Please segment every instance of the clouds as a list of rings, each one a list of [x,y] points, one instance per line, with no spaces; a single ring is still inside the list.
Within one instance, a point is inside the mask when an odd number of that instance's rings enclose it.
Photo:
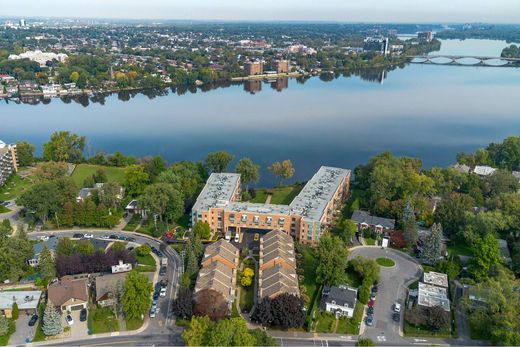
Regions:
[[[520,1],[516,0],[438,0],[434,1],[416,0],[365,0],[361,1],[351,0],[267,0],[256,2],[237,0],[193,0],[189,1],[173,0],[83,0],[22,0],[12,1],[2,0],[2,16],[26,16],[83,17],[116,18],[196,19],[207,20],[213,19],[228,20],[321,20],[359,22],[491,22],[514,23],[519,21]]]

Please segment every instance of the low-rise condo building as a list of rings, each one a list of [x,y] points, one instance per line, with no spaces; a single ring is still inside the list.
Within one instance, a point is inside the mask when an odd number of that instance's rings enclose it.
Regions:
[[[212,173],[193,207],[191,218],[193,225],[199,221],[208,223],[213,231],[225,234],[229,232],[239,233],[245,230],[257,230],[263,233],[276,229],[280,230],[291,236],[300,243],[307,244],[316,244],[321,234],[330,227],[348,194],[351,170],[322,166],[318,171],[307,183],[302,190],[289,205],[282,205],[240,202],[240,175],[229,173]]]
[[[18,171],[18,162],[16,149],[16,145],[9,145],[1,141],[0,142],[0,186],[2,186],[13,173]]]

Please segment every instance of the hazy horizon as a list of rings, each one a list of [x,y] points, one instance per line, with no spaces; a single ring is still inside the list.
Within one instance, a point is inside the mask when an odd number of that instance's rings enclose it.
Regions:
[[[246,3],[233,0],[193,0],[189,4],[176,0],[82,0],[49,0],[45,2],[33,0],[20,0],[2,4],[2,17],[43,17],[128,20],[233,21],[275,21],[377,23],[452,23],[481,22],[503,24],[519,24],[520,0],[498,0],[494,1],[478,0],[439,0],[435,2],[422,3],[418,9],[417,0],[366,0],[359,2],[340,0],[324,0],[318,3],[311,0],[287,0],[283,1],[267,0],[260,3]]]

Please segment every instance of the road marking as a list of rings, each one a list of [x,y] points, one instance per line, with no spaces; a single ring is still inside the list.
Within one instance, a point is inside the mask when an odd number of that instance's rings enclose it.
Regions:
[[[377,336],[377,340],[380,342],[384,342],[386,341],[386,337],[384,336]]]
[[[120,333],[118,332],[113,332],[112,331],[111,336],[119,336]]]

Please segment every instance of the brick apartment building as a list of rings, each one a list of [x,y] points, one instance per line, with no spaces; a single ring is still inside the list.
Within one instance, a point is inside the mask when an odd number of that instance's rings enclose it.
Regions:
[[[9,145],[1,141],[0,142],[0,186],[2,186],[13,173],[18,171],[18,162],[16,149],[16,145]]]
[[[289,61],[287,60],[276,60],[274,63],[274,68],[277,73],[288,73],[289,71]]]
[[[257,61],[250,62],[252,61],[244,63],[244,70],[246,74],[250,76],[253,75],[259,75],[263,73],[263,62]]]
[[[245,230],[254,230],[264,233],[274,229],[280,230],[291,236],[301,244],[317,244],[321,235],[330,227],[348,194],[351,170],[322,166],[318,171],[307,183],[302,190],[289,205],[283,205],[256,203],[240,202],[240,175],[233,173],[212,173],[193,206],[191,219],[193,224],[199,221],[207,222],[214,232],[226,233],[231,232],[239,233]]]

